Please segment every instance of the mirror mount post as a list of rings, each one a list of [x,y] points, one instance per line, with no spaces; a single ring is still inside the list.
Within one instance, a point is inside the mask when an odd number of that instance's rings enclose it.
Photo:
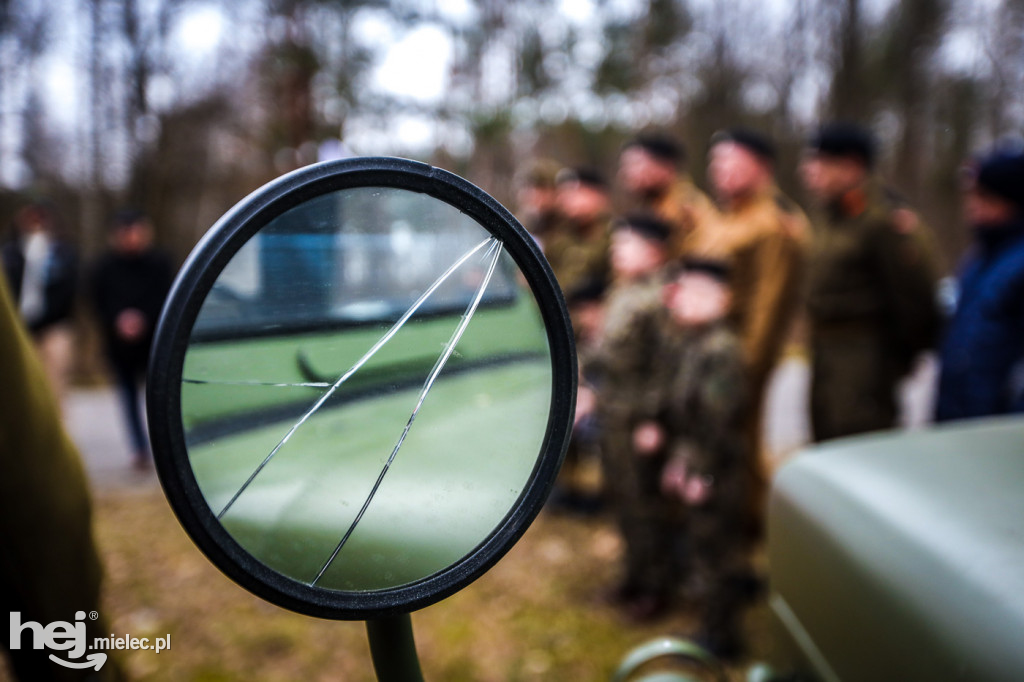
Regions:
[[[415,645],[410,614],[403,614],[365,621],[374,668],[380,682],[424,682]]]

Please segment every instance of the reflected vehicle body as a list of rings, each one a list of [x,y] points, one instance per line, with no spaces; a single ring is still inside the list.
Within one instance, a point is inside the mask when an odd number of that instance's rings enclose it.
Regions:
[[[780,679],[837,681],[882,680],[1024,680],[1024,419],[1004,418],[950,424],[919,432],[842,439],[810,449],[784,466],[774,482],[769,514],[770,606],[775,636],[774,667]]]
[[[534,471],[550,408],[552,379],[546,333],[538,306],[512,259],[480,225],[451,206],[425,195],[396,188],[356,187],[320,195],[275,218],[231,257],[206,297],[192,329],[182,371],[181,417],[190,464],[202,495],[230,535],[254,558],[283,576],[324,589],[358,592],[408,585],[456,563],[489,536],[514,505]]]

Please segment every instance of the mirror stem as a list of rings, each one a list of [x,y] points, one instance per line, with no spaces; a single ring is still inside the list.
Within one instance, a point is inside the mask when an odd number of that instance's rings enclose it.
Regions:
[[[379,682],[424,682],[414,641],[411,618],[408,614],[399,615],[366,621],[367,630],[373,663]]]

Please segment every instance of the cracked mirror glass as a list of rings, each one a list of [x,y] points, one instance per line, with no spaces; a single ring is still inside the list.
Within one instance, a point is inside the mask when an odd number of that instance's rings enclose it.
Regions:
[[[551,361],[540,310],[520,271],[501,243],[473,219],[439,199],[403,189],[360,187],[332,192],[306,201],[269,222],[231,257],[204,301],[191,332],[182,375],[181,408],[188,459],[206,503],[230,535],[254,558],[286,577],[323,589],[362,592],[406,585],[431,576],[466,557],[495,531],[523,493],[541,453],[552,393]]]

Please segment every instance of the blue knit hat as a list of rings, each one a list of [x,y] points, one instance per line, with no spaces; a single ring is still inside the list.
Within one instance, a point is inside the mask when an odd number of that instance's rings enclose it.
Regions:
[[[978,187],[991,194],[1006,200],[1020,209],[1024,209],[1024,145],[1005,145],[991,152],[982,158],[976,168],[974,178]]]

